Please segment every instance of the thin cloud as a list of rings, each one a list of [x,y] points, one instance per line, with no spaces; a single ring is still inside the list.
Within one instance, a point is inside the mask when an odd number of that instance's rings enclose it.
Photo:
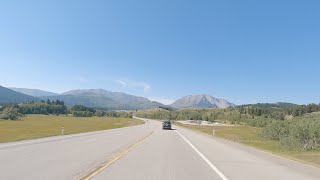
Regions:
[[[142,89],[144,93],[146,93],[150,91],[151,87],[148,83],[140,81],[134,81],[126,79],[120,79],[115,81],[122,86],[124,88],[126,88],[132,90],[140,90]]]

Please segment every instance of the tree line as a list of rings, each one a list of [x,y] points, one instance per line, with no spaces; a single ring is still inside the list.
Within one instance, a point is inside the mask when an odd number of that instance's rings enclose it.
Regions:
[[[67,114],[68,112],[68,110],[63,101],[58,100],[54,101],[55,100],[51,101],[48,99],[47,101],[41,100],[43,101],[37,102],[32,101],[30,102],[24,103],[20,105],[19,104],[18,112],[22,114],[53,114],[57,115],[62,114]]]
[[[252,116],[252,118],[259,117],[257,116],[262,116],[266,118],[271,118],[280,120],[284,120],[286,116],[290,115],[294,117],[300,117],[308,113],[316,112],[320,111],[320,105],[314,104],[310,104],[306,105],[302,105],[291,107],[286,107],[266,106],[257,106],[247,105],[236,107],[236,109],[238,109],[241,114],[246,114]]]
[[[15,120],[22,116],[26,114],[43,114],[47,115],[52,114],[56,115],[65,114],[63,115],[71,114],[75,117],[90,117],[94,116],[103,117],[103,116],[110,117],[114,117],[131,118],[133,114],[128,112],[122,111],[114,111],[96,110],[92,108],[81,105],[76,105],[69,108],[65,105],[64,101],[56,100],[49,101],[51,100],[47,99],[49,100],[44,100],[37,102],[32,101],[20,104],[12,104],[4,105],[0,107],[0,119]]]
[[[171,110],[170,108],[170,111],[165,109],[159,108],[160,109],[138,111],[137,116],[146,118],[155,119],[159,119],[180,120],[203,120],[211,122],[214,122],[218,120],[234,121],[236,120],[243,119],[243,118],[239,112],[233,109],[213,109],[209,108],[203,109],[191,109],[175,110]]]
[[[54,101],[47,100],[47,101],[41,100],[43,101],[38,102],[32,101],[20,104],[10,104],[1,106],[0,111],[0,119],[4,119],[15,120],[22,116],[26,114],[47,114],[45,115],[52,114],[58,115],[61,114],[67,114],[68,110],[63,101],[58,100]]]
[[[70,111],[71,111],[72,115],[76,117],[90,117],[95,116],[100,117],[104,117],[127,118],[132,118],[132,113],[130,113],[123,111],[113,111],[97,110],[93,109],[95,108],[91,108],[81,105],[76,105],[72,107]]]

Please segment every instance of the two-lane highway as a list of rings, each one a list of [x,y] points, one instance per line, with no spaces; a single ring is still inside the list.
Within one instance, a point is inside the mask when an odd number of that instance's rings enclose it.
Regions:
[[[205,180],[212,180],[219,179],[219,176],[215,173],[212,170],[199,156],[195,151],[188,146],[174,130],[161,130],[159,124],[159,127],[153,135],[143,144],[133,150],[114,164],[107,168],[92,179],[103,180],[103,179],[122,180],[159,180],[179,180],[177,179],[186,180],[198,179]]]
[[[319,168],[289,160],[264,152],[209,136],[180,127],[174,127],[176,130],[162,130],[160,121],[149,120],[146,124],[137,126],[91,133],[49,138],[11,143],[0,144],[0,179],[28,179],[32,180],[43,179],[76,179],[85,175],[92,173],[95,168],[112,161],[113,163],[101,168],[99,173],[95,173],[92,179],[129,180],[151,180],[155,179],[178,180],[208,179],[213,180],[258,180],[281,180],[285,179],[296,180],[313,180],[320,179],[320,173]],[[135,144],[137,144],[129,151],[123,151]],[[126,152],[117,158],[119,152]],[[144,139],[149,134],[154,131],[151,135]]]

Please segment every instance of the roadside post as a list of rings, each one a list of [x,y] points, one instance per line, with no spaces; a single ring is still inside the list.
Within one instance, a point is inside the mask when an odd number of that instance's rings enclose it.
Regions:
[[[214,137],[215,133],[215,129],[212,130],[212,134]]]
[[[61,135],[64,135],[64,126],[62,126],[61,129]]]

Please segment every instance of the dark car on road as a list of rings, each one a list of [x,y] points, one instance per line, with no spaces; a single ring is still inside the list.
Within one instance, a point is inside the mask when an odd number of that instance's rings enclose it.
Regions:
[[[164,121],[162,124],[162,129],[171,129],[171,122],[169,121]]]

